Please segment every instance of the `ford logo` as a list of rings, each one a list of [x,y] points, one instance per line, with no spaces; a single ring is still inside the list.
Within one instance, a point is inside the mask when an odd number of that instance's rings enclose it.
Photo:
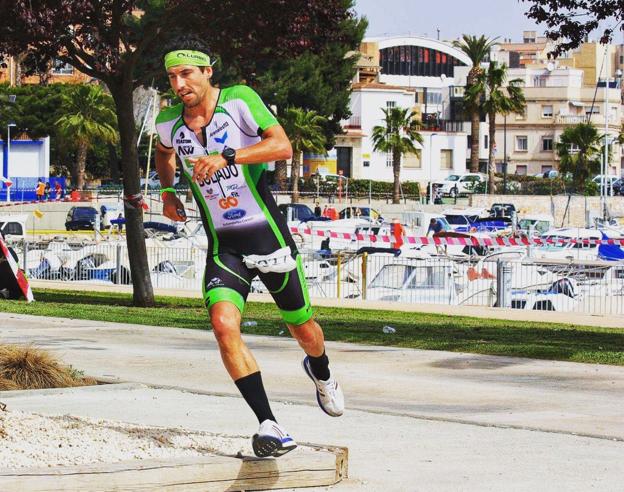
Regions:
[[[238,208],[227,211],[223,214],[223,218],[227,220],[236,220],[240,219],[246,215],[246,211],[242,209]]]

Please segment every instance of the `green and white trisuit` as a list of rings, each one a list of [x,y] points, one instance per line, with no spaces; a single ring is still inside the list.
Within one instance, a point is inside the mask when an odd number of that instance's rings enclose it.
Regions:
[[[229,301],[235,304],[242,313],[252,280],[257,274],[270,291],[286,322],[295,325],[301,324],[310,319],[312,315],[302,262],[287,226],[286,219],[279,211],[267,184],[266,175],[266,164],[230,165],[218,171],[209,181],[196,183],[191,180],[193,167],[188,158],[221,153],[226,146],[235,149],[244,148],[260,142],[263,131],[279,123],[254,90],[242,84],[221,89],[212,119],[202,129],[205,147],[183,121],[183,103],[163,109],[155,121],[161,145],[174,149],[182,163],[182,170],[190,183],[194,197],[200,211],[208,238],[208,252],[204,280],[204,298],[208,308],[218,301]]]

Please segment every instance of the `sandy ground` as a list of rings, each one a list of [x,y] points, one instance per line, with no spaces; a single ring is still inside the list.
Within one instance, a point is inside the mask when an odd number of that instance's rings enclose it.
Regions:
[[[20,411],[6,411],[0,413],[0,471],[34,467],[48,467],[118,462],[131,460],[154,459],[168,460],[174,458],[203,456],[209,454],[220,454],[235,455],[241,452],[249,452],[249,440],[245,438],[226,436],[222,434],[186,430],[178,428],[147,427],[108,420],[81,418],[68,415],[48,416]]]

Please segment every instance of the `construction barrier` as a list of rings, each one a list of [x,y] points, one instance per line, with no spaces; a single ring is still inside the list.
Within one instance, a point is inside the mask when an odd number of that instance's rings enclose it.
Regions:
[[[518,237],[480,237],[461,235],[436,235],[429,237],[406,236],[402,238],[404,243],[419,245],[453,245],[476,246],[542,246],[567,244],[598,245],[611,245],[624,246],[624,238],[608,238],[604,239],[582,238],[546,238],[522,236]],[[377,242],[382,243],[394,243],[398,239],[393,235],[376,235],[349,233],[334,232],[327,230],[319,230],[307,228],[290,227],[290,231],[294,233],[345,240]]]

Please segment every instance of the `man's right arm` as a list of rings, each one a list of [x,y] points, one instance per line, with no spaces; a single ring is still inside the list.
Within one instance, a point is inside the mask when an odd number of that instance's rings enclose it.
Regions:
[[[175,153],[173,149],[165,147],[159,142],[156,146],[155,160],[156,168],[161,184],[161,189],[173,187],[175,176],[176,166]],[[174,221],[185,221],[186,217],[183,204],[177,197],[175,193],[171,192],[166,192],[162,194],[163,206],[163,215]]]

